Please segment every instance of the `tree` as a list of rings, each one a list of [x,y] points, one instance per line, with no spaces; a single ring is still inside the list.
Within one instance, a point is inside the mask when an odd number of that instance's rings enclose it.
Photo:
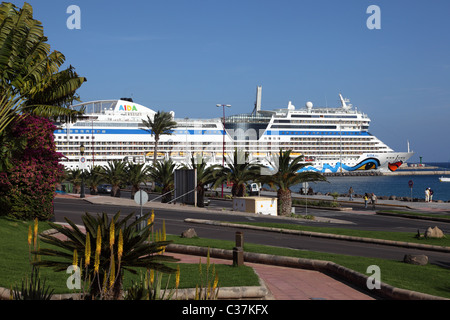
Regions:
[[[78,98],[76,91],[87,79],[83,77],[79,77],[71,65],[62,71],[58,71],[65,61],[64,55],[58,51],[51,51],[47,39],[44,35],[43,27],[40,21],[33,19],[33,10],[30,4],[24,3],[23,8],[19,9],[11,3],[1,3],[0,8],[0,129],[0,134],[10,125],[14,118],[27,116],[31,114],[46,117],[63,117],[67,120],[72,120],[83,112],[65,108]]]
[[[156,162],[156,164],[149,169],[149,174],[150,178],[154,181],[156,185],[158,185],[162,188],[161,192],[162,196],[162,201],[160,202],[166,203],[170,201],[172,197],[170,191],[174,190],[174,171],[177,166],[171,159],[167,160],[163,160]]]
[[[131,198],[134,198],[135,193],[140,190],[140,187],[141,183],[145,183],[148,181],[149,177],[148,172],[149,172],[149,168],[148,166],[147,168],[145,164],[139,164],[127,163],[125,170],[126,170],[126,174],[128,181],[128,183],[130,183],[132,187],[131,194]]]
[[[65,62],[65,56],[60,52],[51,50],[43,31],[42,23],[34,19],[32,7],[25,2],[21,10],[10,3],[2,2],[0,6],[0,163],[1,187],[3,209],[10,210],[13,215],[22,212],[20,219],[37,216],[41,219],[45,219],[52,215],[55,180],[61,175],[62,170],[57,161],[61,156],[56,154],[53,142],[53,128],[50,123],[49,119],[59,117],[61,121],[72,121],[84,112],[66,108],[75,100],[79,99],[75,91],[87,80],[76,74],[72,66],[59,70]],[[47,132],[36,131],[31,134],[25,132],[29,124],[42,128],[46,127]],[[27,134],[14,134],[20,129]],[[33,144],[37,141],[41,142],[41,148]],[[40,149],[43,153],[33,152]],[[44,142],[42,137],[48,137]]]
[[[232,196],[241,197],[245,195],[245,189],[247,181],[257,181],[260,175],[261,170],[263,166],[259,164],[250,162],[248,152],[243,151],[235,149],[235,151],[233,154],[233,158],[229,157],[226,160],[228,166],[222,169],[223,175],[219,180],[223,181],[225,179],[233,184],[232,189]]]
[[[120,197],[120,186],[127,180],[126,173],[126,168],[125,170],[126,163],[122,161],[118,160],[114,160],[111,162],[110,160],[104,168],[103,174],[104,178],[107,183],[111,184],[112,187],[111,194],[112,197]]]
[[[76,194],[80,193],[81,189],[82,175],[83,174],[81,169],[77,168],[70,168],[72,169],[67,169],[66,176],[67,181],[68,181],[73,184],[73,192]]]
[[[147,114],[147,120],[142,120],[142,122],[148,129],[141,129],[148,132],[153,135],[154,135],[155,141],[153,159],[153,164],[156,164],[158,144],[161,135],[163,134],[172,135],[172,130],[176,127],[177,123],[173,120],[172,115],[168,112],[158,111],[151,120]]]
[[[192,169],[197,169],[197,182],[196,186],[197,190],[197,205],[200,207],[204,207],[204,200],[205,186],[212,183],[215,183],[218,178],[220,172],[222,167],[219,165],[212,165],[208,166],[205,160],[202,158],[196,160],[193,156],[192,156],[190,165],[184,165],[185,168]]]
[[[86,175],[87,177],[86,182],[89,187],[90,191],[92,195],[97,195],[98,193],[98,185],[102,183],[104,180],[104,169],[102,166],[96,165],[92,167],[91,167],[87,170]]]
[[[303,162],[303,156],[299,156],[293,159],[290,156],[292,150],[283,151],[280,149],[279,155],[273,158],[270,164],[272,170],[272,174],[262,175],[261,177],[261,181],[270,185],[272,189],[277,189],[278,215],[286,216],[291,214],[292,203],[291,192],[290,188],[293,186],[303,182],[326,181],[326,178],[321,174],[314,172],[298,172],[308,164]]]

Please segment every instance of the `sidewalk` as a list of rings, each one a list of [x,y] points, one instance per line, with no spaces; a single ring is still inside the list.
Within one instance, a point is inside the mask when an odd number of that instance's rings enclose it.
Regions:
[[[317,271],[252,263],[243,262],[245,265],[253,268],[255,272],[265,284],[270,293],[265,299],[284,300],[374,300],[376,299],[354,288],[349,285]],[[199,256],[181,254],[169,252],[167,254],[181,260],[180,263],[199,263]],[[220,264],[232,264],[232,261],[223,259],[210,258],[211,263]],[[206,257],[201,258],[202,263],[206,263]]]

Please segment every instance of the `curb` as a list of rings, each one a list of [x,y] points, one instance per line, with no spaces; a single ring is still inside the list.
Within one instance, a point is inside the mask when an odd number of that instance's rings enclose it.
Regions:
[[[244,261],[247,262],[255,263],[313,270],[334,276],[343,280],[350,282],[362,290],[381,297],[396,300],[450,300],[450,299],[409,290],[397,288],[387,284],[380,282],[380,288],[375,291],[370,291],[367,286],[368,281],[371,281],[370,277],[332,262],[328,261],[289,257],[255,253],[244,252]],[[166,251],[170,252],[206,256],[208,249],[211,257],[226,259],[232,259],[233,254],[232,250],[217,249],[174,244],[170,244],[166,247]]]
[[[450,253],[450,247],[445,247],[432,245],[420,244],[405,242],[388,240],[367,238],[332,234],[307,231],[293,230],[278,228],[265,227],[230,223],[208,220],[187,218],[183,221],[190,223],[203,224],[236,228],[245,229],[249,229],[281,233],[290,234],[294,234],[302,236],[315,237],[327,238],[350,241],[354,241],[386,245],[403,247],[408,248],[424,249],[439,252]]]

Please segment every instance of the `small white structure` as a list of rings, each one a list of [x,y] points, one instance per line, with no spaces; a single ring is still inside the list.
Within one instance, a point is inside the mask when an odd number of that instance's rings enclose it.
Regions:
[[[253,196],[251,197],[239,197],[233,198],[233,210],[236,211],[246,212],[258,214],[277,216],[277,198],[263,197]]]

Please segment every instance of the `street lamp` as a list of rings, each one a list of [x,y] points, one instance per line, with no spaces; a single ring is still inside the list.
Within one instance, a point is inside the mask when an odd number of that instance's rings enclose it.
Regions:
[[[81,179],[82,177],[81,185],[80,198],[85,198],[85,194],[84,177],[84,168],[82,168]],[[79,148],[81,157],[83,157],[84,156],[85,148],[84,144],[82,143]],[[83,163],[83,160],[81,160],[80,163]]]
[[[224,168],[225,150],[225,136],[226,132],[225,127],[225,107],[231,107],[231,105],[227,104],[217,104],[216,107],[222,107],[223,109],[223,146],[222,161],[222,165]],[[222,184],[221,196],[223,199],[223,182]]]

